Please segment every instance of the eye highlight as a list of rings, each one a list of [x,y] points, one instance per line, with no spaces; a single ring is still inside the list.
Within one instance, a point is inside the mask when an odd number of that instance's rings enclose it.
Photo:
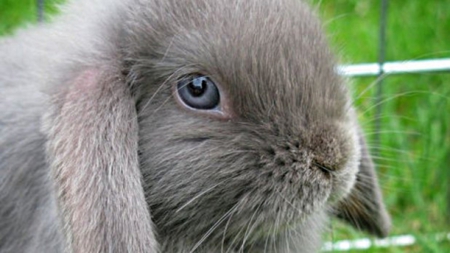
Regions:
[[[220,101],[220,94],[219,90],[213,81],[207,77],[203,75],[196,74],[188,76],[179,81],[177,85],[177,91],[180,98],[184,103],[186,105],[194,109],[203,110],[210,110],[218,108]]]

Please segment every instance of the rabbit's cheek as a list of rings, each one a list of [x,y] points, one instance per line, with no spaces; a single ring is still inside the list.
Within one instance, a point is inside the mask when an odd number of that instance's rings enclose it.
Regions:
[[[346,140],[346,149],[344,162],[341,165],[341,169],[334,173],[333,184],[333,190],[330,196],[329,203],[334,203],[340,200],[349,194],[355,183],[356,179],[356,175],[358,172],[359,163],[361,159],[360,149],[360,145],[358,141],[358,136],[354,133],[358,131],[350,126],[345,128],[350,130],[346,138],[341,138]]]

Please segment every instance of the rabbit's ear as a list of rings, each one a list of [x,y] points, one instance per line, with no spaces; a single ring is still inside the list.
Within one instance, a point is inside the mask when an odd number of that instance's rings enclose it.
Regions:
[[[385,237],[389,232],[391,224],[391,221],[383,202],[382,196],[375,170],[375,168],[368,150],[362,131],[359,131],[359,140],[361,147],[361,158],[360,165],[355,184],[349,195],[339,203],[338,203],[336,211],[337,216],[349,223],[358,229],[363,230],[380,237]]]
[[[48,137],[47,152],[58,200],[59,208],[67,241],[67,252],[156,252],[156,244],[149,212],[145,199],[138,159],[138,124],[134,100],[120,72],[111,69],[91,68],[80,72],[63,86],[65,90],[54,95],[53,110],[47,117],[47,131]]]

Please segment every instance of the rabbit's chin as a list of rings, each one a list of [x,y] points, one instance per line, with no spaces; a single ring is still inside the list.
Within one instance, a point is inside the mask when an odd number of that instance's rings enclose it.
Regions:
[[[242,190],[239,195],[234,196],[234,202],[224,203],[227,199],[230,192],[224,192],[224,196],[215,198],[196,206],[188,206],[172,216],[177,222],[172,219],[172,226],[168,228],[166,220],[156,225],[167,226],[159,234],[164,237],[175,237],[179,236],[190,237],[190,241],[197,241],[207,235],[209,243],[219,245],[224,244],[228,247],[258,244],[265,241],[271,237],[277,236],[307,224],[314,215],[323,211],[332,191],[333,185],[331,177],[320,171],[297,171],[293,170],[280,176],[274,174],[265,177],[261,174],[259,180],[248,180],[245,185],[240,186]],[[161,212],[155,209],[156,216]],[[185,235],[188,230],[190,235]]]
[[[310,216],[325,209],[330,196],[332,195],[333,185],[329,175],[321,174],[321,172],[309,171],[302,173],[288,173],[284,175],[285,180],[262,186],[256,191],[250,191],[242,196],[237,205],[237,215],[241,216],[242,223],[236,223],[237,227],[236,230],[242,229],[243,225],[247,226],[254,227],[253,235],[255,239],[281,233],[281,232],[295,228],[307,221]],[[312,174],[317,174],[311,181]]]

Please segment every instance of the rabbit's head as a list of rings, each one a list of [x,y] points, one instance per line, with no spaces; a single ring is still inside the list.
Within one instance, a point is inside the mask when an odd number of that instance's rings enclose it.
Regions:
[[[266,0],[244,1],[169,0],[165,1],[133,1],[112,31],[118,31],[112,38],[116,60],[112,63],[114,80],[130,90],[132,102],[136,105],[137,119],[131,116],[106,124],[105,131],[118,134],[116,130],[122,123],[136,120],[139,128],[138,154],[145,196],[158,234],[173,241],[185,240],[196,242],[203,237],[213,244],[230,243],[241,233],[240,245],[245,241],[252,243],[304,223],[314,214],[327,212],[335,214],[358,227],[379,235],[386,235],[390,222],[384,208],[371,161],[358,125],[347,87],[335,71],[336,63],[330,51],[317,18],[305,4],[295,0],[271,1]],[[90,81],[94,87],[99,81]],[[116,160],[125,159],[117,155]]]
[[[152,6],[140,7],[134,14],[135,21],[128,27],[126,65],[130,85],[138,89],[138,109],[140,132],[140,158],[147,200],[160,234],[176,238],[191,236],[197,238],[207,233],[215,224],[221,227],[207,239],[230,240],[252,220],[251,240],[266,235],[269,230],[279,231],[300,223],[313,213],[330,209],[348,195],[355,183],[362,159],[367,156],[346,85],[335,71],[335,63],[317,19],[305,5],[296,1],[165,1]],[[134,26],[143,20],[144,25]]]

